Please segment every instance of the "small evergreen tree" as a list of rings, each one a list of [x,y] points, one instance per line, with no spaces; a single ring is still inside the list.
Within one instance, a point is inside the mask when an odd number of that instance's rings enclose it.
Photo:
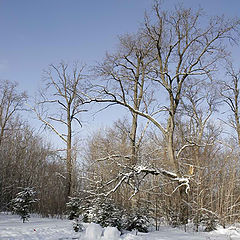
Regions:
[[[121,231],[124,230],[136,230],[140,232],[148,232],[148,228],[150,223],[147,212],[144,208],[140,208],[134,209],[130,212],[125,210],[114,202],[111,198],[100,198],[100,197],[91,201],[83,201],[83,204],[81,205],[80,212],[83,218],[83,222],[91,222],[99,224],[103,227],[109,227],[107,226],[116,227]]]
[[[145,209],[141,208],[137,208],[139,209],[133,209],[132,212],[127,214],[124,219],[124,223],[123,228],[129,231],[136,230],[140,232],[144,232],[147,233],[150,222],[146,212]]]
[[[93,222],[99,224],[103,227],[111,226],[112,227],[117,227],[120,231],[122,228],[122,222],[123,210],[112,201],[111,199],[107,198],[97,198],[90,203],[88,202],[84,202],[86,203],[82,205],[81,210],[84,222]]]
[[[83,225],[82,225],[79,217],[82,211],[81,209],[82,203],[82,199],[81,199],[78,197],[69,197],[69,200],[67,204],[66,203],[68,214],[68,219],[73,220],[73,228],[75,232],[83,231]]]
[[[33,188],[29,187],[25,187],[27,188],[23,188],[19,193],[17,193],[15,198],[11,200],[12,208],[12,212],[18,214],[21,218],[23,222],[23,224],[26,220],[27,222],[30,217],[30,209],[31,205],[37,201],[35,198],[36,193]]]
[[[217,225],[218,221],[217,216],[212,213],[206,213],[202,215],[204,216],[203,217],[201,222],[202,222],[205,227],[204,231],[208,232],[216,230]]]
[[[110,199],[106,198],[107,199],[98,199],[95,206],[95,210],[93,211],[94,215],[94,222],[99,224],[103,227],[111,226],[112,227],[116,227],[120,230],[122,227],[122,222],[123,210],[118,206]]]
[[[80,214],[81,209],[82,201],[79,197],[69,197],[69,200],[66,205],[67,206],[68,218],[70,220],[72,220],[78,218]]]

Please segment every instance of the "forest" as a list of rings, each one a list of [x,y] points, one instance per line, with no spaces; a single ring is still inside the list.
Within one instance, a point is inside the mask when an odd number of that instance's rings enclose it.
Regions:
[[[12,200],[24,189],[33,189],[37,200],[33,202],[30,212],[46,217],[62,216],[68,214],[71,219],[77,218],[81,215],[86,222],[95,222],[105,226],[113,226],[129,230],[137,228],[141,231],[147,231],[144,223],[151,222],[157,230],[163,221],[173,226],[183,225],[192,222],[196,231],[203,225],[206,231],[212,231],[219,223],[222,227],[240,221],[240,87],[240,67],[233,61],[232,52],[238,46],[240,19],[221,16],[208,17],[201,8],[192,9],[177,5],[174,10],[163,10],[160,1],[155,1],[151,11],[147,12],[140,26],[135,33],[129,33],[119,36],[116,50],[107,53],[102,61],[93,66],[61,61],[55,64],[50,64],[43,72],[42,87],[34,97],[20,90],[16,82],[0,79],[0,211],[13,211]],[[101,128],[88,135],[86,142],[81,140],[81,134],[84,130],[87,119],[91,114],[103,114],[110,109],[119,109],[119,119],[107,127]],[[61,141],[63,147],[59,148],[45,138],[42,132],[54,134],[55,138]],[[25,115],[33,116],[41,125],[41,130],[34,128],[30,120],[26,120]]]

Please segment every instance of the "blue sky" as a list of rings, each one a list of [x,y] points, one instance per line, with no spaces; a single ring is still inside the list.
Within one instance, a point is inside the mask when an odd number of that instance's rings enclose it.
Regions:
[[[47,67],[48,64],[58,62],[62,60],[70,61],[77,60],[87,63],[93,64],[96,60],[100,60],[103,56],[106,50],[111,50],[117,42],[117,35],[127,32],[131,32],[135,30],[143,17],[144,9],[149,6],[151,1],[142,1],[140,0],[141,4],[137,4],[138,1],[117,0],[107,1],[90,0],[86,1],[76,0],[43,0],[39,1],[35,0],[0,0],[0,27],[1,31],[0,44],[0,78],[5,78],[19,82],[22,88],[29,88],[30,93],[36,89],[41,79],[41,75],[42,69]]]
[[[32,94],[39,86],[42,71],[49,63],[56,63],[62,60],[70,61],[75,60],[89,64],[93,64],[101,59],[107,50],[110,51],[117,45],[117,35],[136,31],[143,18],[145,9],[150,8],[152,0],[39,0],[0,0],[0,79],[7,79],[19,82],[21,88]],[[228,16],[240,15],[240,0],[184,0],[184,5],[195,7],[201,5],[209,14],[220,14],[224,13]],[[170,6],[177,2],[176,0],[165,0],[165,5]]]
[[[21,88],[28,91],[30,95],[37,89],[41,80],[41,75],[42,71],[48,64],[58,62],[62,60],[70,61],[77,60],[88,64],[92,64],[103,57],[106,50],[111,51],[117,43],[117,35],[129,32],[134,32],[142,21],[145,9],[150,8],[152,0],[39,0],[0,0],[0,78],[7,79],[19,82]],[[201,5],[209,14],[220,14],[224,13],[229,16],[240,15],[240,1],[236,0],[201,0],[184,0],[184,5],[195,7]],[[165,1],[165,5],[171,6],[178,1],[172,0]]]
[[[117,44],[117,35],[136,31],[143,20],[145,9],[149,9],[153,1],[151,0],[0,0],[0,79],[6,79],[18,82],[21,89],[27,91],[29,95],[34,95],[34,92],[39,88],[41,81],[42,70],[52,63],[57,63],[62,60],[69,61],[73,61],[77,60],[87,64],[92,64],[102,59],[106,51],[112,51]],[[209,15],[222,14],[229,16],[236,16],[240,17],[240,0],[183,0],[182,3],[186,6],[196,8],[200,5]],[[164,0],[164,6],[169,8],[179,1],[175,0]],[[239,47],[235,52],[236,56],[240,55]]]

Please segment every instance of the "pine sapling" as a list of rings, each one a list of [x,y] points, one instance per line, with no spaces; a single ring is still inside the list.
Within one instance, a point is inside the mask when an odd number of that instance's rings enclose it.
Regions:
[[[23,223],[27,221],[30,217],[30,211],[31,205],[37,201],[37,199],[35,199],[36,192],[30,187],[25,187],[27,188],[23,188],[19,193],[17,193],[15,198],[11,200],[12,208],[12,212],[19,215],[23,222]]]

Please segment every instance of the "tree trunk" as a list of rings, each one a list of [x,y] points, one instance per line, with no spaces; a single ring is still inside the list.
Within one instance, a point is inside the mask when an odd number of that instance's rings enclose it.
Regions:
[[[186,190],[184,186],[179,188],[180,202],[180,214],[179,218],[180,224],[187,224],[188,222],[188,214],[189,216],[188,210],[188,206],[187,204],[188,200],[188,196],[185,190]]]
[[[70,109],[70,105],[69,108],[67,120],[68,126],[67,143],[67,159],[66,157],[67,165],[67,173],[66,192],[66,196],[67,198],[72,195],[72,133],[71,122]]]
[[[136,165],[137,161],[137,155],[136,142],[137,126],[137,121],[138,115],[135,113],[131,113],[133,114],[132,123],[131,131],[130,135],[131,141],[131,164],[132,166]]]
[[[175,155],[174,148],[174,126],[175,128],[174,121],[174,115],[172,114],[173,115],[169,117],[168,122],[167,132],[166,136],[167,140],[167,149],[168,157],[170,164],[170,165],[175,172],[178,176],[179,178],[180,176],[180,170],[178,160]]]

